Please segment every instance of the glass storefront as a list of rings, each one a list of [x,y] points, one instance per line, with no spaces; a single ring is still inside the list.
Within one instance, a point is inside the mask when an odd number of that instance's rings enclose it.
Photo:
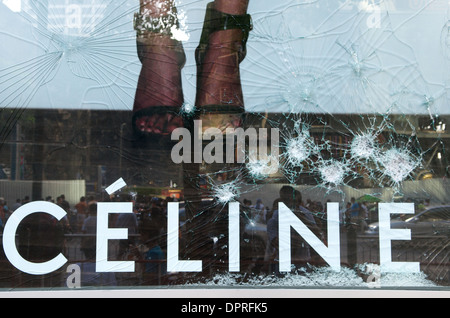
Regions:
[[[446,0],[320,0],[316,1],[220,0],[106,0],[84,1],[60,0],[3,0],[0,4],[0,119],[1,135],[0,168],[0,218],[1,222],[0,289],[10,290],[150,288],[297,288],[432,290],[449,291],[450,281],[450,132],[450,3]]]

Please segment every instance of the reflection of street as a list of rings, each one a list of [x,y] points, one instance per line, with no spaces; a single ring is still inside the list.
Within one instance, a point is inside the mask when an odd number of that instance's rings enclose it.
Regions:
[[[46,115],[42,123],[33,123],[34,110],[26,110],[22,121],[22,135],[20,140],[10,140],[6,144],[18,142],[24,146],[25,168],[25,176],[32,177],[31,171],[34,125],[39,124],[43,126],[42,144],[46,158],[43,167],[43,176],[45,180],[62,178],[66,180],[83,177],[89,190],[95,193],[102,193],[102,187],[111,184],[121,176],[131,188],[125,190],[139,194],[147,193],[148,197],[160,195],[152,192],[170,185],[171,180],[182,190],[184,178],[182,168],[170,161],[171,144],[133,138],[130,124],[122,112],[45,111]],[[253,224],[247,221],[246,229],[242,242],[242,271],[267,273],[266,252],[267,240],[266,225],[263,217]],[[327,189],[322,189],[306,184],[294,185],[303,195],[305,202],[310,201],[315,205],[310,208],[320,216],[323,211],[319,206],[325,206],[327,200],[344,203],[342,198],[359,197],[364,193],[386,194],[386,199],[392,198],[391,189],[357,188],[346,187],[340,192],[327,193]],[[449,189],[446,179],[435,179],[408,181],[404,183],[403,201],[410,196],[414,199],[426,199],[414,197],[419,193],[426,194],[434,203],[444,201],[450,196]],[[251,184],[248,189],[244,186],[240,189],[242,194],[238,199],[244,204],[244,198],[255,203],[262,197],[265,208],[271,209],[282,185],[277,178],[267,180],[255,189]],[[217,223],[213,226],[209,223],[204,209],[195,210],[198,223],[194,228],[201,237],[195,244],[209,235],[209,230],[214,230],[213,237],[219,238],[217,247],[220,256],[215,259],[218,263],[227,259],[223,234],[226,227],[226,219],[221,220],[225,225]],[[369,246],[357,239],[358,247],[357,262],[378,260],[365,255],[377,255],[376,247]],[[441,250],[436,247],[435,251],[438,255],[430,256],[428,270],[434,269],[437,265],[443,266],[448,248],[443,244]],[[350,253],[347,245],[349,233],[343,230],[341,235],[342,264],[355,264],[349,259]],[[199,179],[194,179],[197,194],[210,195],[209,189],[203,188]],[[6,191],[13,188],[9,187],[0,194],[12,203],[18,198]],[[2,155],[2,161],[8,166],[10,155],[6,150]],[[102,177],[99,181],[99,166],[101,166]],[[57,198],[61,193],[57,192],[52,196]],[[28,194],[20,193],[20,199]],[[27,120],[34,124],[26,126]],[[227,211],[227,207],[216,211]],[[221,213],[220,217],[226,217],[226,213]],[[376,215],[371,221],[377,221]],[[198,254],[198,260],[204,256]],[[405,252],[409,251],[405,244]],[[77,202],[70,202],[72,206]],[[76,244],[76,240],[69,244]]]

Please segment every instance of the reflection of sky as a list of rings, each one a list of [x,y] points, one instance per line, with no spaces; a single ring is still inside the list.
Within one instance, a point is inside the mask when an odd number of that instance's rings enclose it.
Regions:
[[[381,112],[448,113],[445,87],[450,81],[446,56],[450,56],[448,42],[448,0],[403,0],[377,1],[295,0],[283,1],[255,0],[250,2],[249,12],[253,15],[255,29],[250,36],[247,59],[242,64],[242,76],[247,109],[261,111],[327,111],[332,113],[353,112]],[[131,109],[140,66],[136,55],[135,34],[132,23],[133,13],[137,11],[138,0],[98,0],[94,1],[76,0],[13,1],[4,0],[0,5],[0,40],[5,48],[0,54],[0,100],[2,106],[15,107]],[[186,102],[195,101],[195,80],[196,72],[194,52],[199,40],[207,0],[177,0],[179,11],[186,14],[189,40],[184,43],[188,59],[183,75]],[[432,107],[424,106],[427,100],[434,100]]]

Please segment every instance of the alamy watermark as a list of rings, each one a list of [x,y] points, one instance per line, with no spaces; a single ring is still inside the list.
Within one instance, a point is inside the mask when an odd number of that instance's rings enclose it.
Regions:
[[[366,1],[361,1],[358,6],[358,9],[369,14],[368,18],[367,16],[366,24],[369,29],[379,29],[381,28],[382,16],[382,12],[380,4],[375,2],[374,0],[364,0]]]
[[[193,133],[185,128],[178,128],[173,131],[171,139],[178,142],[173,148],[171,154],[172,161],[177,164],[185,163],[208,164],[219,163],[238,164],[264,162],[274,171],[278,170],[279,164],[279,129],[275,128],[267,129],[269,128],[227,128],[225,132],[217,128],[208,128],[204,130],[201,119],[194,121]]]

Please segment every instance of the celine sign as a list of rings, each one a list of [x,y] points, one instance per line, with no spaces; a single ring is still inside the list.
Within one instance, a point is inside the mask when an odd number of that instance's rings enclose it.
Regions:
[[[291,272],[291,227],[295,230],[327,263],[333,270],[340,271],[340,236],[339,203],[328,203],[327,217],[328,247],[284,204],[279,202],[279,258],[280,272]],[[66,212],[58,206],[49,202],[37,201],[22,206],[13,213],[6,224],[3,236],[3,248],[8,259],[14,267],[23,272],[34,275],[44,275],[59,269],[69,261],[61,254],[51,260],[41,263],[33,263],[23,258],[18,251],[16,245],[16,232],[21,222],[28,216],[35,213],[46,213],[60,220],[66,216]],[[96,272],[135,272],[135,261],[108,261],[108,240],[123,240],[128,238],[128,230],[124,228],[108,228],[109,214],[133,213],[132,203],[113,202],[115,203],[97,203]],[[380,247],[380,263],[382,272],[420,272],[419,263],[407,262],[393,262],[391,254],[391,240],[411,240],[410,229],[390,229],[390,216],[397,213],[406,214],[414,214],[414,205],[407,203],[379,203],[380,229],[379,233]],[[202,272],[202,260],[179,260],[179,203],[168,203],[167,272]],[[239,203],[229,203],[229,272],[240,272]]]

